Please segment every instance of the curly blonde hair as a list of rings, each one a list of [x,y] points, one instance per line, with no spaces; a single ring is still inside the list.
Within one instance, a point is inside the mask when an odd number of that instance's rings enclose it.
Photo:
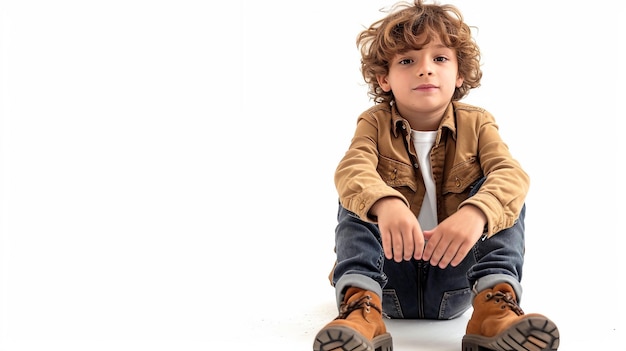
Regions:
[[[393,100],[393,95],[391,91],[385,93],[378,83],[376,75],[388,75],[390,61],[397,54],[412,50],[418,50],[430,41],[439,39],[444,45],[455,50],[457,54],[459,75],[464,79],[462,86],[455,89],[452,100],[459,100],[466,96],[471,89],[479,86],[482,75],[480,64],[480,50],[473,37],[469,26],[464,22],[461,12],[454,5],[424,4],[422,0],[415,0],[412,4],[404,1],[395,4],[391,9],[386,17],[373,23],[370,27],[360,33],[357,37],[357,46],[361,53],[361,70],[363,77],[369,88],[368,95],[377,103]]]

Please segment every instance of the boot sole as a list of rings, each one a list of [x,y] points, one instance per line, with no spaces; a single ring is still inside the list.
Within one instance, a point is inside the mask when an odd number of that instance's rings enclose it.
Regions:
[[[382,334],[373,338],[371,342],[361,334],[353,329],[342,326],[333,326],[321,330],[316,336],[313,347],[314,351],[393,351],[391,334],[387,333]]]
[[[469,334],[464,336],[462,340],[462,351],[555,351],[558,349],[560,337],[558,329],[552,321],[544,317],[539,317],[533,316],[521,320],[498,335],[491,337]]]

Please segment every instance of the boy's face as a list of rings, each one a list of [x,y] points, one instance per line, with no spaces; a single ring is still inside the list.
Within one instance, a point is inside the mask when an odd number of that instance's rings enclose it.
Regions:
[[[437,128],[440,120],[452,98],[455,89],[463,84],[463,78],[458,75],[458,63],[455,50],[444,46],[439,40],[433,40],[419,50],[413,50],[400,54],[395,55],[389,66],[389,71],[387,75],[377,77],[378,83],[385,92],[392,91],[395,98],[395,103],[401,115],[409,121],[414,129],[423,130],[433,130]]]

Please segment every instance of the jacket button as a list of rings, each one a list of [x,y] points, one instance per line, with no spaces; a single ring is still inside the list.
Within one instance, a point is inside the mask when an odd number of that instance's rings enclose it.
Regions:
[[[365,204],[363,203],[362,202],[359,206],[359,209],[362,210],[365,208]]]

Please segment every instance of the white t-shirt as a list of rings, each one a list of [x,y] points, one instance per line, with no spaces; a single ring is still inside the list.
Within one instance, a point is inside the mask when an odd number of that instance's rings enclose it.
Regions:
[[[438,224],[437,215],[436,190],[432,174],[432,170],[430,160],[430,152],[436,139],[437,131],[421,131],[411,130],[412,139],[416,150],[420,170],[423,178],[426,191],[420,212],[418,216],[418,220],[422,230],[428,230],[432,229]]]

